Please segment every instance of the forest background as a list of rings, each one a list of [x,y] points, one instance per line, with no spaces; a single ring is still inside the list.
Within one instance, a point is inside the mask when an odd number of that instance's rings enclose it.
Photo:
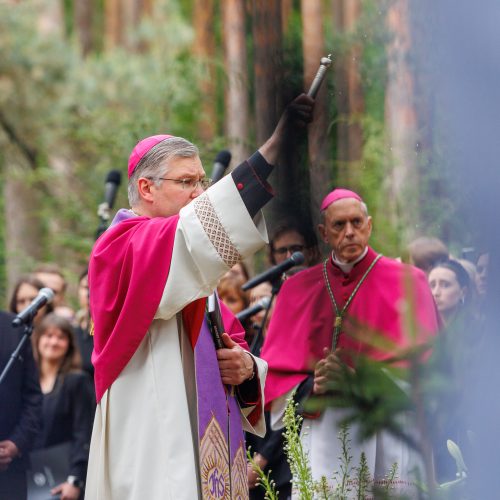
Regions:
[[[358,190],[367,202],[375,223],[372,245],[387,256],[400,256],[409,240],[422,235],[439,236],[458,252],[474,239],[463,220],[458,180],[440,149],[440,126],[439,104],[426,83],[427,74],[413,46],[422,34],[422,16],[405,0],[14,0],[0,2],[0,158],[2,187],[0,201],[3,217],[0,226],[0,297],[4,302],[15,280],[39,261],[57,261],[73,284],[86,264],[98,223],[97,207],[103,200],[105,176],[110,169],[120,169],[123,180],[116,206],[127,206],[125,180],[128,155],[137,141],[150,134],[168,133],[188,138],[200,147],[202,161],[209,175],[217,152],[225,147],[231,151],[233,169],[269,136],[287,102],[310,86],[322,56],[332,53],[334,63],[317,98],[314,120],[303,140],[285,153],[272,181],[279,196],[266,211],[271,226],[286,214],[316,224],[320,199],[336,185]],[[263,256],[256,263],[257,270],[263,266]]]

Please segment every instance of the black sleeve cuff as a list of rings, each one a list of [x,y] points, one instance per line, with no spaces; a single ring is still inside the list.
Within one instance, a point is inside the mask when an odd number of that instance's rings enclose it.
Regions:
[[[241,164],[231,173],[233,180],[252,219],[257,213],[274,195],[272,188],[266,179],[272,171],[273,166],[267,163],[263,156],[259,152],[255,152],[248,160]]]
[[[248,159],[248,161],[257,174],[263,181],[267,180],[273,169],[273,165],[269,164],[258,150]]]

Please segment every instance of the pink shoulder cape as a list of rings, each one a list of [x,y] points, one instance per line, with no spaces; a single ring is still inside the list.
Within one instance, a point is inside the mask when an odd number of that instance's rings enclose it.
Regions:
[[[90,308],[94,329],[94,348],[92,359],[95,369],[96,398],[99,402],[104,393],[118,376],[134,354],[152,322],[160,301],[169,271],[178,216],[167,218],[159,218],[135,217],[129,218],[109,228],[97,241],[91,254],[89,266]]]
[[[90,307],[94,330],[94,350],[92,356],[95,372],[96,398],[98,402],[133,356],[144,337],[158,308],[169,273],[178,216],[166,218],[130,217],[111,227],[98,239],[91,254],[89,266]],[[186,305],[182,311],[183,322],[194,349],[204,317],[206,299],[202,298]],[[248,350],[244,337],[244,329],[232,314],[221,303],[221,311],[226,329],[236,343]]]

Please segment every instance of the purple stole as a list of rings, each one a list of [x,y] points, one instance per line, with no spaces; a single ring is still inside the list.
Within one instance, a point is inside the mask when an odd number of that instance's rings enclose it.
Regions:
[[[222,383],[213,340],[205,318],[195,348],[195,361],[198,413],[199,460],[200,468],[201,490],[203,500],[221,499],[233,500],[248,499],[249,495],[248,490],[246,456],[246,451],[239,406],[232,392],[228,392]]]

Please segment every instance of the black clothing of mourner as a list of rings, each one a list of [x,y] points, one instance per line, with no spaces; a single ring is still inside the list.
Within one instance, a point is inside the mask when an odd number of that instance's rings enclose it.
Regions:
[[[88,328],[87,330],[77,325],[74,329],[75,335],[79,350],[82,360],[82,370],[89,374],[92,379],[94,375],[94,368],[91,361],[91,357],[94,345],[93,340],[93,336],[89,334]]]
[[[89,448],[95,407],[93,392],[93,385],[88,375],[83,372],[72,372],[63,376],[58,375],[52,391],[43,395],[42,416],[42,429],[35,442],[36,449],[49,447],[70,441],[71,445],[70,468],[69,475],[75,476],[81,480],[85,480],[88,461]]]
[[[470,366],[480,366],[485,340],[482,334],[484,330],[484,324],[468,310],[460,312],[440,334],[434,347],[432,356],[429,361],[430,371],[435,378],[440,378],[447,383],[437,386],[431,400],[428,404],[429,409],[428,414],[430,436],[432,440],[435,471],[437,482],[442,483],[455,480],[457,471],[456,462],[448,450],[447,443],[449,439],[456,443],[460,449],[466,464],[470,464],[470,456],[474,442],[472,437],[475,433],[473,427],[466,417],[468,413],[467,402],[467,388],[470,383]]]
[[[18,359],[11,367],[9,372],[0,387],[0,441],[9,440],[15,443],[20,452],[21,456],[13,460],[5,471],[0,471],[0,498],[7,500],[13,499],[17,500],[26,498],[26,476],[25,472],[28,466],[27,454],[30,450],[35,437],[40,430],[40,414],[42,399],[37,372],[32,353],[29,339],[25,344]],[[14,328],[10,325],[15,316],[0,310],[0,373],[7,364],[12,353],[17,346],[22,336],[22,328]]]
[[[264,457],[268,462],[266,466],[263,470],[266,474],[270,472],[270,477],[275,483],[276,489],[279,493],[279,500],[286,500],[291,498],[292,476],[286,454],[284,450],[285,440],[283,436],[284,429],[276,430],[271,429],[270,415],[269,411],[265,411],[266,429],[265,437],[261,438],[253,434],[246,433],[246,446],[251,448],[251,454],[258,453]],[[265,496],[265,490],[259,485],[249,491],[249,496],[250,500],[264,500]],[[253,347],[252,352],[259,356],[264,339],[261,334],[257,343]]]

